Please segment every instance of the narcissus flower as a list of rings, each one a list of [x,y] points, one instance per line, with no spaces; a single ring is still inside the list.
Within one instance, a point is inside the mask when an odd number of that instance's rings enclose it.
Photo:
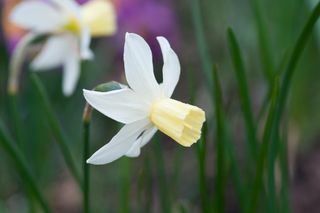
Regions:
[[[163,37],[156,37],[159,43],[162,51],[164,61],[163,72],[163,81],[160,85],[156,80],[153,71],[152,54],[150,48],[143,38],[135,34],[127,33],[125,42],[124,53],[124,61],[126,78],[130,87],[125,87],[120,89],[107,92],[103,92],[84,90],[84,97],[91,106],[105,115],[117,121],[125,124],[123,128],[113,137],[111,141],[100,149],[89,158],[87,162],[93,164],[104,164],[109,163],[123,156],[134,157],[139,156],[141,148],[146,145],[158,129],[170,137],[183,146],[188,147],[194,143],[200,138],[202,125],[205,120],[205,112],[197,107],[174,100],[170,98],[178,82],[180,74],[180,65],[179,60],[176,54],[171,48],[167,40]]]
[[[23,1],[16,6],[11,14],[11,20],[18,25],[31,31],[37,34],[48,34],[49,37],[40,53],[36,56],[31,65],[34,70],[42,70],[54,68],[62,65],[63,69],[63,91],[65,95],[71,95],[74,90],[80,74],[80,63],[81,59],[90,59],[93,55],[89,47],[92,36],[104,36],[113,34],[116,29],[116,25],[114,9],[110,2],[103,0],[93,0],[81,6],[72,0],[33,1]]]

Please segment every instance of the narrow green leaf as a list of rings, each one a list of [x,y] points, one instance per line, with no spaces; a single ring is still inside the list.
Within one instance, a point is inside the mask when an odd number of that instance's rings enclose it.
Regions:
[[[288,155],[288,151],[287,128],[285,128],[284,135],[280,141],[279,146],[279,157],[280,161],[281,181],[280,198],[281,208],[281,212],[286,213],[292,212],[290,211],[289,198],[289,174]]]
[[[37,199],[40,205],[44,212],[50,212],[50,210],[46,201],[39,188],[36,183],[37,183],[35,179],[32,175],[26,163],[27,161],[15,143],[10,137],[7,132],[8,132],[2,122],[1,120],[0,122],[0,145],[3,147],[7,154],[11,157],[14,162],[17,169],[20,173],[24,183],[27,183],[25,187],[29,189],[28,191]]]
[[[294,73],[299,60],[308,40],[309,39],[313,29],[320,15],[320,2],[319,2],[312,12],[295,44],[288,63],[286,70],[285,70],[280,91],[279,100],[279,105],[276,111],[276,130],[279,125],[282,113],[285,107],[291,84]]]
[[[122,158],[120,161],[121,165],[119,168],[120,170],[121,176],[120,184],[121,188],[120,195],[120,208],[119,208],[121,213],[129,213],[130,211],[130,192],[131,180],[130,175],[131,167],[131,163],[130,159],[126,158]]]
[[[225,209],[224,205],[225,199],[224,201],[225,195],[225,147],[226,141],[225,132],[224,125],[225,127],[224,120],[223,101],[222,96],[220,82],[216,67],[214,67],[212,77],[213,77],[214,89],[212,93],[214,96],[215,111],[216,121],[216,138],[215,142],[216,158],[216,181],[215,185],[216,191],[215,204],[217,212],[225,212],[224,209]]]
[[[206,178],[206,160],[207,140],[207,123],[204,123],[203,129],[202,132],[202,136],[200,140],[196,145],[196,150],[198,162],[198,172],[199,186],[201,198],[202,212],[207,213],[205,212],[210,212],[209,198],[208,193],[208,188]]]
[[[275,81],[272,94],[271,103],[271,104],[265,127],[261,146],[256,165],[256,171],[255,178],[253,184],[251,196],[249,204],[250,204],[249,211],[253,213],[257,212],[257,208],[260,196],[259,197],[262,186],[264,170],[264,166],[267,156],[269,150],[270,142],[272,135],[271,135],[274,127],[275,117],[275,113],[277,105],[277,99],[279,95],[279,84],[278,77]]]
[[[212,77],[212,72],[211,74],[212,67],[212,63],[211,61],[207,43],[205,37],[205,33],[203,27],[203,23],[201,15],[201,11],[199,3],[199,0],[189,0],[189,3],[192,16],[193,24],[195,29],[195,33],[196,39],[198,46],[198,50],[200,54],[200,58],[202,66],[202,70],[204,71],[205,80],[209,90],[210,92],[213,85],[212,84],[213,82],[211,81]]]
[[[230,130],[230,125],[227,119],[224,119],[226,135],[226,142],[225,144],[227,156],[229,161],[232,179],[233,183],[235,187],[235,190],[240,208],[240,212],[246,213],[247,203],[248,199],[247,198],[247,191],[243,184],[244,184],[241,176],[238,162],[236,158],[236,153],[234,145],[232,142],[231,134],[232,136],[232,134]]]
[[[170,213],[171,211],[171,200],[169,191],[168,184],[166,176],[166,172],[164,163],[163,152],[163,148],[160,143],[159,136],[155,136],[153,144],[154,144],[155,160],[157,170],[158,174],[159,187],[161,203],[162,208],[162,212]]]
[[[261,59],[263,63],[263,69],[265,77],[267,80],[271,89],[272,85],[272,84],[274,72],[274,66],[270,49],[270,46],[269,41],[267,37],[268,33],[267,32],[267,28],[262,16],[259,3],[259,0],[250,0],[251,7],[253,12],[254,18],[255,23],[257,31],[260,50]]]
[[[42,83],[36,74],[32,74],[31,78],[37,92],[39,96],[40,103],[41,103],[46,113],[46,117],[53,132],[55,137],[63,156],[66,163],[71,173],[72,174],[82,190],[83,186],[81,178],[71,154],[70,150],[68,146],[68,142],[55,115],[52,108],[44,87]]]
[[[257,155],[257,147],[258,143],[256,137],[256,122],[254,121],[253,110],[252,110],[250,97],[247,79],[245,66],[243,61],[239,45],[237,41],[236,37],[231,28],[228,28],[228,37],[230,49],[233,61],[235,73],[237,78],[240,98],[242,110],[244,116],[247,134],[248,143],[247,145],[249,152],[248,153],[251,157],[250,161],[256,159]]]

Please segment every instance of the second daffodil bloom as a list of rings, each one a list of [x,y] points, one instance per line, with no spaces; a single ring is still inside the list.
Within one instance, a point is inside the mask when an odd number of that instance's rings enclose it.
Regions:
[[[81,59],[91,59],[93,55],[89,47],[92,36],[104,36],[113,34],[116,29],[116,24],[114,8],[110,2],[106,0],[93,0],[81,6],[72,0],[49,0],[45,1],[37,0],[24,1],[16,6],[11,14],[11,20],[16,24],[36,34],[48,34],[49,37],[40,53],[36,56],[31,65],[34,70],[42,70],[54,68],[59,66],[63,66],[63,81],[62,85],[64,94],[68,96],[72,94],[75,88],[80,75],[80,63]]]
[[[156,37],[160,45],[164,61],[163,70],[163,83],[160,84],[156,81],[153,70],[152,54],[150,48],[143,38],[136,34],[127,33],[125,41],[124,54],[125,76],[130,87],[125,87],[120,89],[107,92],[103,92],[84,90],[84,96],[86,100],[91,106],[105,115],[126,125],[113,137],[111,141],[100,149],[89,158],[87,162],[93,164],[104,164],[109,163],[123,156],[134,157],[139,156],[141,148],[149,142],[158,129],[183,146],[189,147],[200,139],[202,126],[205,119],[205,112],[197,107],[174,100],[170,98],[178,82],[180,74],[180,65],[179,60],[176,54],[171,48],[167,40],[163,37]]]

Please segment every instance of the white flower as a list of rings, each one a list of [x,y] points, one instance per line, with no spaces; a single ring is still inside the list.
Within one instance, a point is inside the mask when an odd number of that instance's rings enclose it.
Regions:
[[[197,107],[174,100],[170,98],[178,82],[180,74],[180,66],[178,58],[168,42],[164,37],[156,37],[160,44],[164,60],[163,73],[163,83],[159,85],[156,80],[153,71],[152,53],[148,45],[143,38],[135,34],[127,33],[124,50],[124,61],[126,78],[130,88],[126,87],[121,89],[108,92],[103,92],[84,90],[84,97],[91,106],[105,115],[117,121],[125,124],[123,128],[113,137],[111,141],[100,149],[89,158],[87,162],[93,164],[104,164],[109,163],[125,155],[129,157],[135,157],[139,156],[141,147],[147,144],[158,129],[169,136],[183,146],[189,147],[200,138],[202,125],[205,120],[205,112]]]
[[[47,2],[39,0],[35,1],[24,1],[15,7],[11,14],[11,20],[18,25],[35,33],[42,34],[49,34],[50,36],[45,44],[43,48],[33,61],[31,65],[34,70],[41,70],[54,68],[62,65],[63,69],[63,91],[65,95],[71,95],[75,88],[80,75],[80,63],[81,59],[90,59],[93,55],[89,47],[91,36],[101,36],[113,34],[116,29],[114,9],[112,5],[108,1],[98,0],[93,0],[82,6],[79,5],[72,0],[51,0]]]

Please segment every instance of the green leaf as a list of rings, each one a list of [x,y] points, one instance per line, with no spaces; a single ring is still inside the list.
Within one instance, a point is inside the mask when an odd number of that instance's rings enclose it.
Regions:
[[[3,124],[1,120],[0,121],[0,144],[6,152],[12,159],[17,169],[20,173],[24,183],[26,183],[26,187],[31,194],[37,199],[44,212],[50,212],[50,210],[46,201],[39,188],[35,179],[32,175],[26,162],[28,162],[24,157],[23,155],[15,143],[10,137],[7,132],[8,132]]]
[[[31,78],[37,92],[38,93],[40,102],[45,111],[48,122],[53,132],[55,137],[63,156],[66,163],[71,173],[81,188],[82,188],[82,180],[76,166],[71,154],[67,139],[55,115],[50,102],[48,96],[42,83],[36,74],[32,74]]]
[[[248,160],[250,161],[255,160],[257,156],[257,147],[258,143],[256,137],[256,122],[254,121],[253,110],[252,110],[250,97],[247,79],[246,75],[246,71],[240,50],[239,44],[238,43],[236,37],[231,28],[228,28],[228,35],[229,45],[233,61],[234,67],[235,72],[238,83],[238,88],[241,104],[241,106],[245,122],[247,134],[247,141],[248,141],[247,145],[249,152],[248,154],[252,157]]]
[[[212,78],[213,76],[214,89],[212,93],[214,96],[215,113],[216,119],[216,138],[215,142],[216,158],[216,182],[215,186],[216,190],[215,204],[217,212],[224,212],[225,182],[225,147],[226,141],[225,130],[225,126],[222,95],[221,90],[220,82],[216,67],[213,68],[213,73]]]
[[[212,67],[212,63],[211,61],[207,43],[205,37],[205,33],[203,27],[203,21],[202,21],[200,5],[198,0],[189,0],[189,4],[191,12],[193,23],[195,30],[195,34],[198,47],[198,50],[200,54],[200,58],[202,66],[202,70],[203,70],[205,76],[205,80],[209,90],[211,90],[213,81],[211,81],[212,77],[212,72],[211,74]]]
[[[262,16],[259,3],[259,0],[250,0],[251,7],[253,12],[254,18],[255,23],[257,31],[260,50],[261,59],[263,64],[263,69],[264,75],[268,82],[270,89],[272,86],[272,84],[274,72],[274,65],[272,60],[269,41],[267,37],[268,33],[267,32],[267,28]]]

